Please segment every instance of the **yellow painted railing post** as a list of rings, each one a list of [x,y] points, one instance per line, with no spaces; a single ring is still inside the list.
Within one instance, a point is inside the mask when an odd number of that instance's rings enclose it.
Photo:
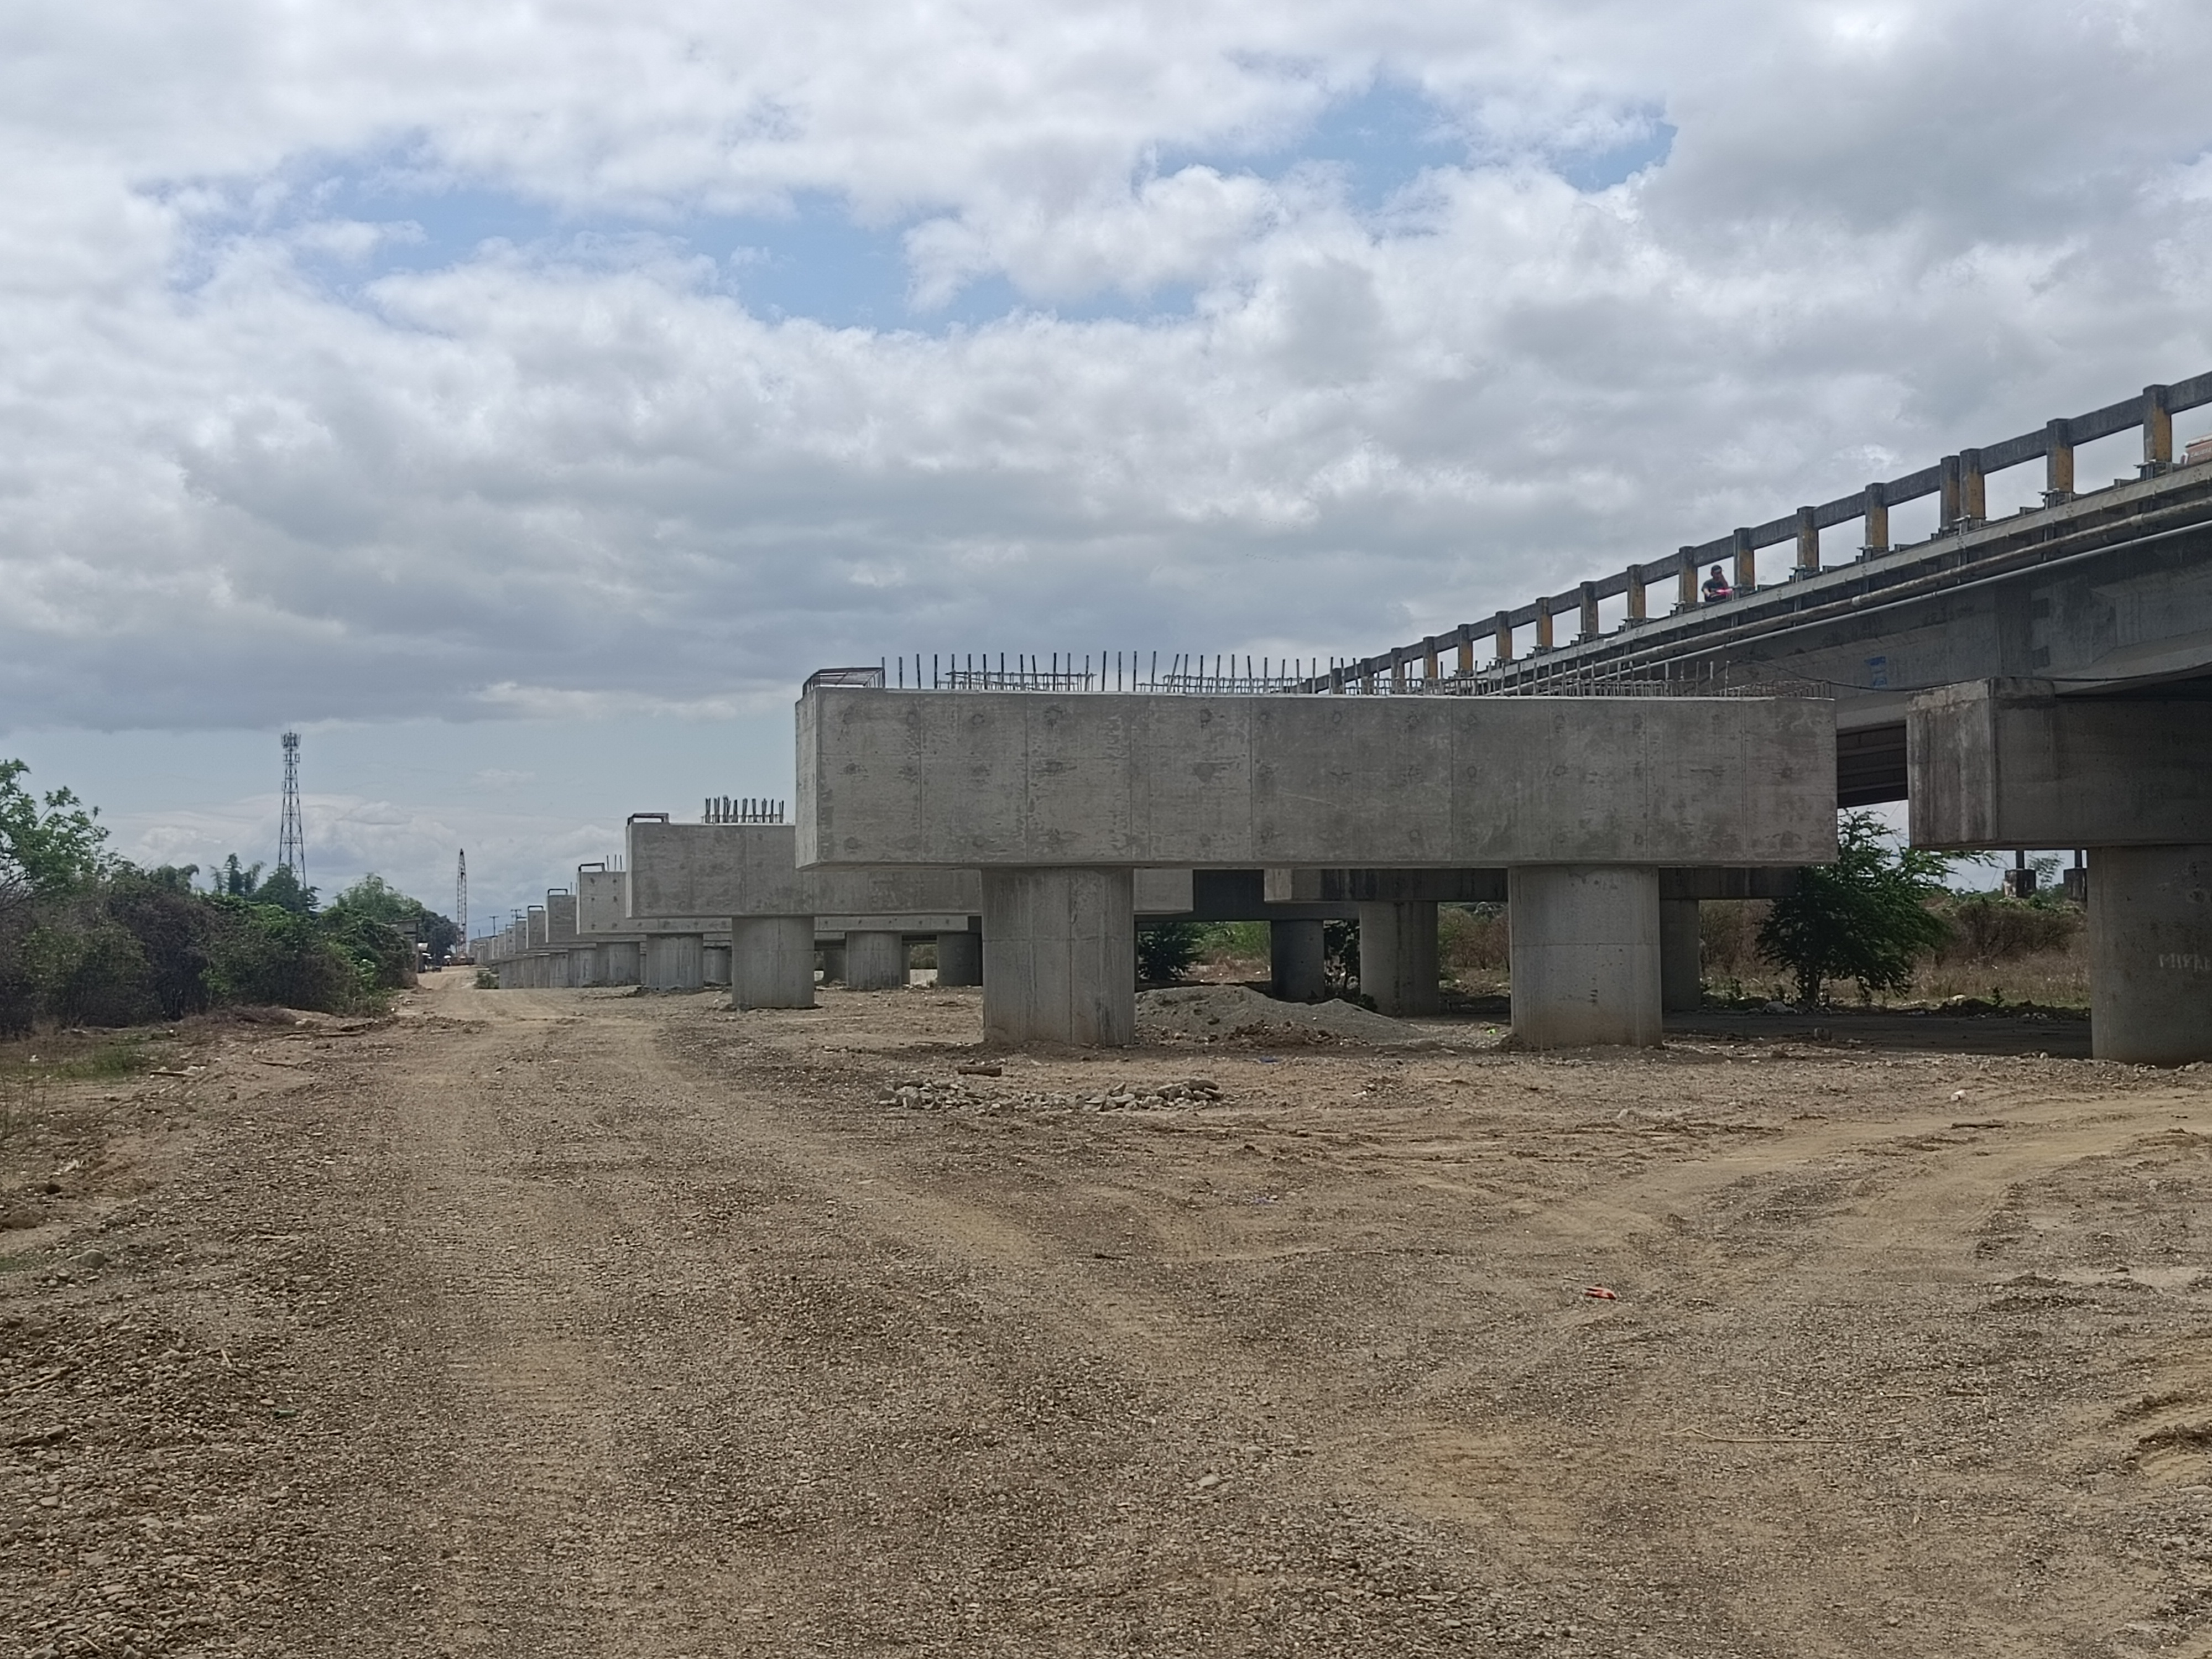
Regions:
[[[2148,477],[2165,472],[2172,466],[2173,450],[2172,428],[2167,386],[2155,384],[2144,388],[2143,456],[2141,476]]]
[[[2046,479],[2043,496],[2045,506],[2051,507],[2064,504],[2073,500],[2075,489],[2075,451],[2069,422],[2062,418],[2051,421],[2046,427]]]
[[[1878,481],[1869,483],[1864,489],[1863,553],[1874,554],[1887,550],[1890,544],[1888,514],[1885,483]]]
[[[1967,448],[1960,453],[1960,520],[1963,528],[1976,528],[1985,523],[1987,519],[1985,480],[1979,448]]]

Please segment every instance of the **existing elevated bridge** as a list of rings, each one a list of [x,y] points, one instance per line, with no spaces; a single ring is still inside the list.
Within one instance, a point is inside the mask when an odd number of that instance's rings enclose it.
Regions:
[[[2094,1039],[2099,1054],[2147,1061],[2212,1055],[2212,440],[2175,452],[2174,415],[2212,403],[2212,374],[2203,374],[2025,434],[1710,542],[1298,682],[1305,692],[1489,696],[1804,690],[1834,697],[1837,800],[1844,806],[1906,799],[1914,843],[1949,850],[2070,847],[2088,850]],[[2137,475],[2090,491],[2076,488],[2076,447],[2133,430],[2142,438]],[[1985,507],[1990,475],[2039,460],[2045,471],[2040,503],[1993,520]],[[1891,544],[1890,508],[1936,496],[1936,533],[1908,546]],[[1847,562],[1823,562],[1821,531],[1856,523],[1862,545]],[[1790,551],[1779,580],[1759,583],[1759,554],[1779,544]],[[1672,611],[1653,615],[1653,589],[1670,594]],[[1605,606],[1620,599],[1618,624],[1600,626]]]

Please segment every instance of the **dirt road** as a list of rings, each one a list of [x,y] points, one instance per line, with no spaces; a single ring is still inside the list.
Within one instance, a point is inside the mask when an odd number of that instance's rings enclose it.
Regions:
[[[732,1014],[703,998],[473,991],[447,975],[382,1024],[209,1025],[167,1045],[160,1076],[64,1085],[15,1114],[0,1164],[0,1655],[1525,1654],[1613,1656],[2212,1654],[2212,1073],[1708,1039],[1640,1056],[1182,1047],[1103,1058],[981,1055],[974,993],[828,994],[812,1013]]]

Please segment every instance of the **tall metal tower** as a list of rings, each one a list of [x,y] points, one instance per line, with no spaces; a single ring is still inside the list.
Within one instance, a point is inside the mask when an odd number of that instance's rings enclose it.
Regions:
[[[287,732],[281,738],[285,763],[278,857],[278,867],[290,871],[301,887],[307,885],[303,830],[299,795],[298,767],[300,738],[296,732]]]
[[[465,851],[463,848],[458,854],[455,910],[453,918],[462,948],[466,950],[470,939],[468,929],[468,879]]]

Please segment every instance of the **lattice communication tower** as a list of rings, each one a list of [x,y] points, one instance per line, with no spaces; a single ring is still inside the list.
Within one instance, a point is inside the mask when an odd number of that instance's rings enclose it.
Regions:
[[[302,889],[307,885],[303,831],[300,800],[298,771],[300,738],[296,732],[286,732],[282,738],[284,763],[283,789],[277,864],[279,867],[290,871]]]

